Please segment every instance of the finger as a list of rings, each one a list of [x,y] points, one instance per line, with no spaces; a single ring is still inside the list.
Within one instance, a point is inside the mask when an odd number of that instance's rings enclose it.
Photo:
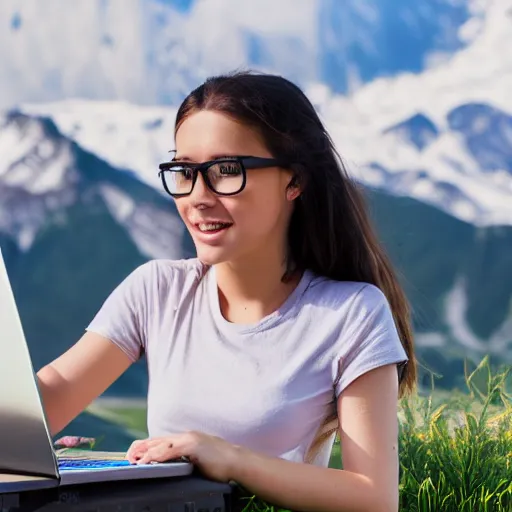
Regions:
[[[132,461],[133,458],[138,456],[138,454],[145,452],[148,448],[148,440],[135,440],[131,445],[126,453],[126,458],[131,461]]]
[[[158,437],[156,438],[146,438],[148,439],[134,441],[126,454],[126,459],[132,463],[139,461],[145,455],[148,450],[161,446],[167,447],[171,445],[169,437]]]
[[[145,445],[148,441],[148,439],[143,439],[141,440],[136,440],[131,443],[129,450]]]
[[[143,454],[137,462],[139,464],[147,464],[153,462],[164,462],[178,458],[180,453],[178,448],[168,443],[164,443],[149,449]]]
[[[136,462],[136,464],[147,464],[155,462],[163,462],[166,460],[166,456],[164,450],[154,448],[147,451],[143,454],[141,456]]]
[[[126,458],[130,463],[134,463],[140,459],[146,452],[146,450],[136,450],[130,452],[126,454]]]

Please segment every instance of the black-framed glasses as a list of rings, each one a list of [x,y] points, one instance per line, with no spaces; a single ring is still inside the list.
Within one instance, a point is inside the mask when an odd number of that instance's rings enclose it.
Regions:
[[[164,188],[168,194],[175,198],[189,195],[192,191],[197,180],[198,172],[201,174],[208,188],[215,193],[222,196],[230,196],[240,193],[245,187],[247,181],[246,170],[253,169],[275,167],[287,167],[286,163],[278,159],[249,156],[235,156],[222,158],[198,164],[197,163],[173,161],[159,165],[159,174]]]

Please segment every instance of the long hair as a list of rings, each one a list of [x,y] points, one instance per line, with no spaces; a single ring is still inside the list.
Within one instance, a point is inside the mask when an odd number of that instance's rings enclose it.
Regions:
[[[375,233],[370,221],[362,191],[357,183],[350,178],[332,141],[310,101],[298,86],[280,76],[251,72],[238,72],[210,78],[186,97],[177,112],[175,131],[190,114],[202,110],[218,111],[257,129],[273,156],[288,162],[294,173],[294,182],[301,187],[301,196],[296,200],[290,221],[288,234],[289,256],[289,272],[296,268],[307,269],[333,280],[366,282],[377,286],[384,294],[389,302],[401,342],[409,359],[401,374],[400,396],[416,387],[416,368],[409,305],[388,258]]]

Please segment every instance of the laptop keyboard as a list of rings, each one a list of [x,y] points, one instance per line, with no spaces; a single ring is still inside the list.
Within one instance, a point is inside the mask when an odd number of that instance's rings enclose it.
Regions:
[[[59,470],[64,471],[68,470],[93,469],[104,469],[122,467],[126,466],[130,466],[132,464],[127,460],[110,460],[80,459],[62,459],[58,461]]]

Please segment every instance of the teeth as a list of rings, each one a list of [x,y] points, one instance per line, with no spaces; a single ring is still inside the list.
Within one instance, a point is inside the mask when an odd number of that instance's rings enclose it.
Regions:
[[[208,224],[202,223],[198,225],[198,226],[201,231],[212,231],[221,229],[229,225],[225,224],[219,223],[214,223]]]

